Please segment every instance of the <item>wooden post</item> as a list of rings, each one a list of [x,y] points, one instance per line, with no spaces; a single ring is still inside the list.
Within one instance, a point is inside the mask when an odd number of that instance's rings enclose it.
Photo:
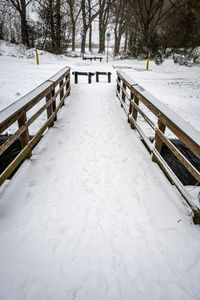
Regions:
[[[130,101],[129,108],[129,114],[132,114],[132,106]],[[130,99],[133,100],[134,99],[134,95],[131,91],[131,94]]]
[[[135,120],[136,122],[137,120],[138,111],[134,108],[133,107],[132,115]],[[134,103],[137,105],[139,105],[139,100],[135,95],[134,99]]]
[[[91,84],[92,74],[90,71],[88,74],[88,83]]]
[[[76,71],[74,77],[75,75],[75,84],[78,84],[78,75]]]
[[[52,104],[53,110],[54,113],[56,110],[56,99],[55,99]],[[51,93],[51,97],[54,97],[55,93],[55,88],[54,88]],[[57,116],[55,116],[54,121],[57,121]]]
[[[30,139],[28,128],[26,128],[26,129],[20,136],[21,145],[22,149],[27,145]],[[24,111],[22,115],[18,120],[18,124],[19,130],[21,126],[25,125],[25,124],[27,120],[26,112]],[[26,157],[26,158],[30,158],[32,154],[31,155],[31,150]]]
[[[70,86],[70,80],[69,81],[66,85],[66,93],[67,91]],[[66,82],[69,78],[70,79],[70,73],[68,73],[66,77]],[[69,94],[67,95],[70,95],[70,91]]]
[[[122,99],[125,103],[125,94],[123,90],[122,91]],[[123,81],[123,87],[126,91],[126,85]]]
[[[156,150],[160,153],[162,148],[163,141],[162,140],[158,135],[156,131],[155,136],[155,146]],[[163,134],[165,133],[166,125],[164,125],[158,118],[158,127]],[[157,160],[154,154],[152,157],[152,161],[156,162]]]
[[[120,92],[120,87],[117,81],[117,90],[119,94]],[[121,81],[121,79],[118,75],[117,79],[120,83]]]
[[[129,115],[131,114],[132,114],[132,106],[130,101],[129,106]],[[130,97],[132,101],[134,97],[134,95],[131,91],[131,96]],[[130,123],[129,118],[129,117],[128,115],[128,123]],[[132,126],[131,124],[131,128],[133,129]]]
[[[51,104],[47,109],[47,118],[48,120],[51,116],[53,112],[53,105]],[[46,97],[46,104],[50,99],[51,101],[51,91]],[[49,128],[53,126],[54,124],[54,122],[53,122],[47,127]]]
[[[61,101],[64,95],[64,91],[63,88],[60,92],[60,101]],[[59,87],[60,89],[63,84],[63,80],[61,80],[59,84]],[[63,104],[64,106],[64,101]]]
[[[108,83],[112,82],[111,81],[111,72],[108,72]]]
[[[132,106],[132,111],[129,113],[132,113],[132,116],[135,121],[137,121],[138,111],[133,107]],[[131,99],[133,100],[134,98],[134,103],[137,105],[139,105],[139,99],[135,96],[134,95],[131,91]],[[135,127],[131,122],[131,128],[134,129],[135,129]]]

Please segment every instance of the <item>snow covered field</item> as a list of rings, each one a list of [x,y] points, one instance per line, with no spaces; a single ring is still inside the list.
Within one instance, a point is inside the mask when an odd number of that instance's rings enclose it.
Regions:
[[[71,66],[72,70],[94,71],[100,70],[113,72],[112,83],[95,83],[88,86],[86,77],[82,78],[79,85],[72,84],[71,94],[59,114],[58,120],[34,150],[31,159],[26,161],[9,183],[0,192],[0,300],[33,300],[37,299],[48,300],[63,299],[72,300],[138,300],[171,299],[178,300],[199,299],[200,251],[199,227],[192,224],[188,209],[183,205],[181,196],[165,177],[157,165],[152,163],[149,155],[133,130],[128,126],[126,118],[115,95],[115,71],[113,65],[125,65],[133,68],[126,70],[132,77],[161,100],[178,112],[180,107],[184,118],[200,130],[199,117],[196,112],[199,107],[196,88],[199,92],[200,79],[197,75],[199,68],[188,68],[172,65],[170,60],[162,66],[151,65],[152,71],[144,71],[145,62],[132,61],[91,62],[83,62],[80,58],[56,57],[49,54],[45,54],[40,57],[40,65],[36,66],[34,59],[0,56],[1,73],[0,78],[1,109],[15,101],[66,65]],[[185,85],[167,84],[174,81],[191,82],[196,86],[195,90],[180,87]],[[188,112],[186,103],[190,98],[193,114]],[[162,100],[156,92],[162,94]],[[182,81],[178,75],[182,74]],[[173,66],[175,71],[170,71]]]

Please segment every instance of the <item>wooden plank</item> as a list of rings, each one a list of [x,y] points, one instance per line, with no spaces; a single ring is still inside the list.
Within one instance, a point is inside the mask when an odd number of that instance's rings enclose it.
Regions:
[[[70,74],[70,69],[66,66],[64,69],[59,72],[49,80],[46,81],[26,95],[21,98],[11,105],[6,108],[0,112],[0,133],[4,132],[10,126],[21,117],[21,111],[26,111],[26,112],[32,108],[34,106],[50,92],[56,84],[56,82],[59,82],[58,74],[61,74],[63,79],[66,75]]]
[[[4,142],[0,147],[0,155],[1,155],[15,142],[17,138],[19,138],[22,133],[27,129],[27,124],[24,125],[19,128],[13,135],[9,137],[9,139]]]
[[[160,138],[172,152],[177,158],[185,167],[193,176],[200,184],[200,173],[187,159],[171,142],[167,137],[165,137],[163,133],[158,129],[156,130],[157,134]]]
[[[26,124],[25,124],[18,129],[11,137],[0,146],[0,155],[8,149],[8,147],[12,145],[16,140],[16,139],[20,137],[20,136],[27,128],[28,127],[46,110],[44,109],[48,109],[48,107],[52,104],[53,100],[53,98],[49,101],[43,106],[28,120],[27,120]]]
[[[155,127],[156,129],[154,122],[151,120],[150,119],[140,108],[136,103],[131,100],[131,104],[134,108],[135,109],[136,109],[145,120],[150,126],[155,132]]]
[[[129,120],[132,125],[138,132],[142,138],[149,151],[152,152],[153,146],[149,139],[148,138],[145,134],[144,132],[137,123],[131,115],[129,115]]]
[[[186,168],[195,178],[199,183],[200,180],[200,174],[199,172],[187,159],[171,142],[163,133],[162,131],[158,129],[155,125],[145,114],[136,104],[131,101],[131,105],[135,107],[145,120],[157,134],[160,138],[172,152],[178,159]]]
[[[123,80],[129,88],[132,86],[138,85],[137,82],[136,82],[128,75],[124,72],[120,70],[117,70],[117,74],[121,80]]]
[[[50,78],[49,77],[49,81],[54,82],[55,86],[68,74],[70,73],[70,67],[67,66],[65,67]]]
[[[121,96],[119,92],[117,91],[116,90],[116,94],[121,104],[121,106],[124,110],[127,116],[129,115],[129,113],[125,106],[124,107],[124,103],[122,99],[121,100]]]
[[[122,96],[124,94],[125,95],[124,100],[125,98],[126,97],[130,102],[130,98],[127,92],[126,87],[123,83],[123,86],[117,79],[118,86],[121,88],[122,92]]]
[[[155,147],[156,149],[160,154],[162,146],[163,142],[159,135],[158,136],[157,132],[156,130],[155,139]],[[160,120],[159,118],[158,121],[158,127],[160,131],[164,134],[165,133],[166,125],[163,124]]]
[[[27,111],[30,109],[44,97],[45,97],[52,88],[52,83],[46,81],[38,87],[23,97],[0,112],[0,133],[3,132],[3,131],[17,120],[19,119],[19,115],[21,114],[21,111]]]
[[[28,144],[17,156],[11,163],[2,173],[0,176],[0,187],[4,182],[13,172],[19,165],[29,154],[31,150]]]
[[[131,87],[131,91],[135,94],[138,99],[142,101],[144,105],[148,107],[160,120],[160,121],[170,129],[187,147],[199,158],[200,158],[200,133],[196,131],[193,127],[188,124],[182,119],[176,115],[176,116],[178,120],[182,120],[178,122],[184,122],[184,125],[187,130],[187,133],[184,131],[176,124],[170,119],[170,116],[171,112],[174,116],[175,115],[174,113],[161,103],[162,104],[159,104],[160,108],[164,106],[166,111],[168,112],[167,115],[162,112],[159,108],[153,104],[138,90],[138,86],[133,86],[135,87]],[[193,139],[189,136],[190,131],[196,132],[195,133],[196,137],[197,138]],[[159,100],[157,100],[154,96],[154,102],[159,102]],[[153,98],[152,94],[151,97]]]
[[[159,152],[154,148],[152,151],[155,156],[157,157],[157,161],[160,166],[170,179],[173,184],[174,184],[181,194],[186,201],[187,205],[191,208],[193,212],[198,211],[200,210],[195,206],[194,201],[195,200],[191,198],[193,197],[186,191],[184,187],[180,181],[170,168],[163,158],[161,156]]]

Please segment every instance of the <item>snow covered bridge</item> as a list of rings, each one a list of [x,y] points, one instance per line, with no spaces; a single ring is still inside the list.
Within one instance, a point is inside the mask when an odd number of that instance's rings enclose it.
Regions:
[[[3,186],[0,197],[0,299],[68,299],[92,300],[97,299],[117,300],[150,299],[198,299],[200,292],[199,282],[200,268],[200,250],[199,228],[194,226],[189,215],[191,209],[183,205],[181,195],[163,174],[157,164],[152,163],[150,156],[135,132],[127,125],[127,117],[122,111],[115,95],[115,84],[74,85],[64,107],[60,111],[58,120],[51,126],[56,118],[58,110],[53,104],[57,95],[60,107],[63,105],[65,96],[69,94],[69,70],[65,69],[63,73],[45,83],[48,93],[43,104],[48,111],[49,122],[39,130],[41,134],[49,126],[48,132],[33,151],[30,159],[26,160],[7,186]],[[20,118],[16,117],[10,106],[10,114],[16,120],[21,120],[18,136],[21,135],[25,151],[22,158],[30,154],[30,143],[34,144],[39,137],[28,141],[27,125],[26,117],[20,113]],[[24,106],[32,107],[28,101]],[[32,120],[38,116],[36,111]],[[39,101],[35,94],[35,102]],[[3,147],[9,147],[8,142]]]

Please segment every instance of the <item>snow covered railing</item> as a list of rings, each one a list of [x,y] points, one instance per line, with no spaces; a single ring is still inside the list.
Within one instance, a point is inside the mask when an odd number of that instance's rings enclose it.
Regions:
[[[9,165],[0,175],[0,186],[4,182],[19,165],[23,160],[31,156],[31,150],[39,140],[46,129],[52,126],[57,119],[57,113],[64,104],[64,100],[70,93],[70,67],[65,67],[60,71],[31,92],[20,99],[0,112],[0,134],[8,130],[17,121],[18,128],[0,147],[0,155],[2,155],[19,137],[21,142],[21,151]],[[29,128],[33,123],[46,110],[47,112],[47,120],[43,122],[39,129],[30,140]]]
[[[116,93],[120,101],[123,108],[128,116],[128,120],[132,128],[137,130],[142,138],[147,147],[152,154],[152,160],[159,164],[175,186],[176,186],[188,204],[194,212],[194,222],[200,224],[200,211],[180,181],[160,154],[163,143],[169,148],[176,157],[192,175],[196,179],[199,184],[200,182],[200,173],[177,148],[168,138],[165,134],[166,127],[191,151],[200,159],[200,133],[172,111],[128,76],[125,72],[117,70],[117,88]],[[154,145],[144,132],[138,122],[138,113],[154,132]],[[152,113],[157,120],[157,125],[149,118]],[[147,111],[150,111],[149,115]],[[142,104],[139,108],[140,103]]]

